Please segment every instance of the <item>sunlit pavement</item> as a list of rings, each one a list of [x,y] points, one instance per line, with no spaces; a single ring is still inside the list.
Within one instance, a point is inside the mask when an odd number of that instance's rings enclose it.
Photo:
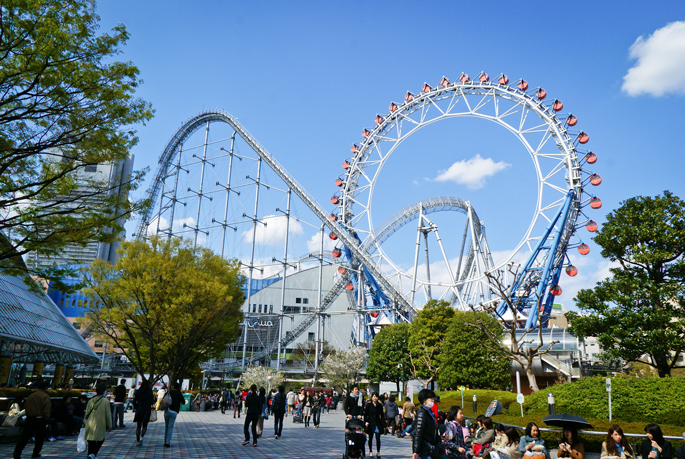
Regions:
[[[242,446],[244,440],[243,429],[244,416],[234,420],[232,412],[222,415],[219,410],[208,412],[181,412],[177,418],[170,448],[164,448],[164,420],[161,412],[157,422],[149,424],[147,433],[141,447],[135,447],[135,425],[130,411],[125,416],[125,428],[114,430],[108,434],[98,456],[99,459],[132,458],[140,459],[175,458],[189,459],[194,458],[220,459],[227,458],[335,458],[340,459],[344,451],[344,413],[340,410],[321,415],[321,425],[319,429],[292,422],[292,417],[285,418],[281,439],[274,439],[272,416],[265,422],[263,435],[258,441],[258,447]],[[45,442],[41,454],[41,458],[57,458],[62,459],[77,458],[84,459],[88,454],[76,452],[76,435],[63,441]],[[399,439],[389,435],[381,436],[381,458],[411,458],[411,437]],[[0,459],[11,459],[15,443],[0,444]],[[34,443],[28,443],[22,454],[22,458],[31,458]],[[368,459],[368,444],[366,454]],[[376,446],[374,441],[374,455]]]

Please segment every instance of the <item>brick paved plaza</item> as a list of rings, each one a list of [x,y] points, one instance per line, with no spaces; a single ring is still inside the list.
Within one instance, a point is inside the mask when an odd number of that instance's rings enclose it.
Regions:
[[[265,422],[264,436],[259,439],[257,448],[242,446],[244,417],[233,419],[232,413],[221,414],[219,410],[208,412],[181,412],[177,419],[170,448],[163,448],[164,432],[163,415],[156,423],[150,423],[142,447],[135,447],[135,426],[132,413],[128,412],[125,417],[126,427],[108,433],[98,459],[156,459],[180,458],[185,459],[202,458],[212,459],[235,458],[286,458],[301,459],[341,458],[344,448],[344,413],[340,411],[322,415],[320,429],[304,428],[303,424],[293,424],[291,416],[285,419],[282,437],[278,440],[273,437],[273,417]],[[65,459],[76,458],[85,459],[87,454],[76,452],[76,436],[61,441],[44,443],[40,457]],[[382,438],[381,458],[411,458],[411,437],[400,439],[385,434]],[[0,459],[11,458],[15,443],[0,444]],[[23,452],[22,458],[31,458],[33,444],[29,443]]]

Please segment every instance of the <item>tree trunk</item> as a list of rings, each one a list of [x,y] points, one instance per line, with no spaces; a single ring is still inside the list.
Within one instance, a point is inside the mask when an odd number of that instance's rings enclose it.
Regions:
[[[662,352],[658,354],[653,354],[654,361],[656,364],[656,368],[658,372],[660,379],[666,376],[670,376],[671,371],[671,367],[668,362],[668,356]]]
[[[532,368],[532,364],[530,364],[526,366],[526,373],[530,387],[532,392],[538,392],[539,388],[536,381],[536,378],[533,372]]]

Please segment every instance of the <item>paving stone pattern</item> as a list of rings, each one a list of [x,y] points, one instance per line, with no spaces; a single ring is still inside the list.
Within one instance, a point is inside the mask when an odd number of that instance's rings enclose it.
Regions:
[[[97,459],[164,459],[177,458],[181,459],[268,458],[315,459],[332,458],[341,459],[344,449],[344,412],[336,411],[321,415],[321,428],[307,427],[300,423],[292,423],[292,416],[286,417],[281,439],[275,439],[273,433],[273,416],[265,421],[263,437],[258,440],[258,447],[242,446],[244,417],[233,419],[232,411],[222,415],[219,410],[208,412],[181,412],[177,418],[170,448],[164,448],[164,423],[162,414],[157,422],[149,424],[147,433],[141,447],[135,447],[135,426],[132,413],[126,412],[124,429],[118,428],[107,434]],[[42,458],[69,459],[73,458],[86,459],[87,453],[76,453],[76,435],[63,441],[45,442],[41,454]],[[381,436],[382,447],[381,452],[382,459],[411,457],[411,437],[399,439],[389,435]],[[11,459],[15,443],[0,444],[0,459]],[[22,454],[22,458],[31,458],[34,443],[28,443]],[[374,457],[376,447],[374,438]]]

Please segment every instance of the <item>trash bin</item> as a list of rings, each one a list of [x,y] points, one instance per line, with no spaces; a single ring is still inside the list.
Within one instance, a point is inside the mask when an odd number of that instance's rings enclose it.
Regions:
[[[181,405],[180,410],[181,411],[189,411],[192,397],[192,394],[188,393],[184,393],[183,396],[185,400],[185,404]]]

